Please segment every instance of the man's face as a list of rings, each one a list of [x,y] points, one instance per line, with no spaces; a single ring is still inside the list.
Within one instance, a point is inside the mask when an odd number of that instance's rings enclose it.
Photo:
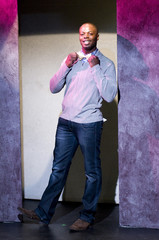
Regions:
[[[94,51],[96,49],[97,41],[99,38],[98,32],[95,26],[91,24],[84,24],[80,27],[79,32],[79,38],[82,48],[83,51],[88,53]]]

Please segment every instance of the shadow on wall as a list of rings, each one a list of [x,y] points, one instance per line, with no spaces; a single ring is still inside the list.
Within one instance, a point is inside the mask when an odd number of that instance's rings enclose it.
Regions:
[[[116,187],[118,176],[118,157],[117,150],[118,140],[117,131],[118,133],[117,126],[117,105],[115,101],[111,103],[107,103],[103,101],[102,111],[103,115],[108,120],[104,124],[101,143],[101,152],[102,174],[102,190],[99,202],[105,202],[114,203]],[[78,149],[72,162],[72,163],[67,180],[63,195],[63,200],[68,201],[72,201],[81,202],[84,191],[85,183],[85,179],[84,162],[82,154],[79,148]]]
[[[118,72],[120,95],[120,100],[118,109],[119,127],[119,149],[120,201],[120,215],[121,225],[127,225],[136,226],[136,220],[138,220],[138,224],[142,223],[141,226],[146,226],[147,223],[143,221],[151,222],[155,220],[156,209],[159,209],[159,189],[158,185],[159,179],[159,166],[158,159],[159,151],[157,147],[159,144],[159,119],[159,102],[158,95],[148,86],[146,81],[148,80],[152,83],[153,79],[149,79],[149,73],[150,69],[146,65],[142,56],[136,47],[128,40],[118,35]],[[153,209],[155,205],[157,207]]]
[[[20,35],[50,34],[63,33],[73,33],[77,32],[78,28],[85,22],[92,22],[99,27],[99,32],[105,32],[116,33],[116,1],[108,0],[107,1],[103,0],[99,1],[95,0],[87,1],[83,0],[77,1],[71,0],[67,1],[67,0],[62,1],[56,0],[52,1],[48,0],[42,1],[44,0],[22,0],[24,1],[18,0],[19,18],[20,19],[19,24]]]

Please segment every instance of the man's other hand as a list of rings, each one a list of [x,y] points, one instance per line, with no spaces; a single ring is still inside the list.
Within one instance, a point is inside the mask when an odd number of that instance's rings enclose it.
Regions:
[[[88,60],[90,67],[92,67],[98,64],[100,64],[100,61],[98,57],[93,55],[90,55],[92,56],[88,58]]]
[[[75,62],[76,62],[78,58],[78,54],[75,52],[70,53],[67,57],[67,58],[65,62],[68,68],[72,67]]]

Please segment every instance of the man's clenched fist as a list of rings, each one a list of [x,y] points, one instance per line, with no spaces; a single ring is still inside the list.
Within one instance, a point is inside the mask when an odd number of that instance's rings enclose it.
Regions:
[[[78,58],[78,54],[75,52],[71,53],[67,56],[67,58],[65,62],[68,68],[72,67],[75,62],[76,62]]]
[[[90,55],[92,56],[88,58],[88,60],[90,67],[92,67],[98,64],[100,64],[100,61],[98,57],[93,55]]]

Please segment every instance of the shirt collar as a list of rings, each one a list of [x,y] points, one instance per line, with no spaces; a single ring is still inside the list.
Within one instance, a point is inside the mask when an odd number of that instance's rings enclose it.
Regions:
[[[98,49],[97,48],[93,52],[91,52],[91,55],[96,55],[96,53],[97,53]],[[85,56],[89,54],[84,54],[82,50],[80,52],[83,53]],[[89,53],[90,54],[90,53]]]

